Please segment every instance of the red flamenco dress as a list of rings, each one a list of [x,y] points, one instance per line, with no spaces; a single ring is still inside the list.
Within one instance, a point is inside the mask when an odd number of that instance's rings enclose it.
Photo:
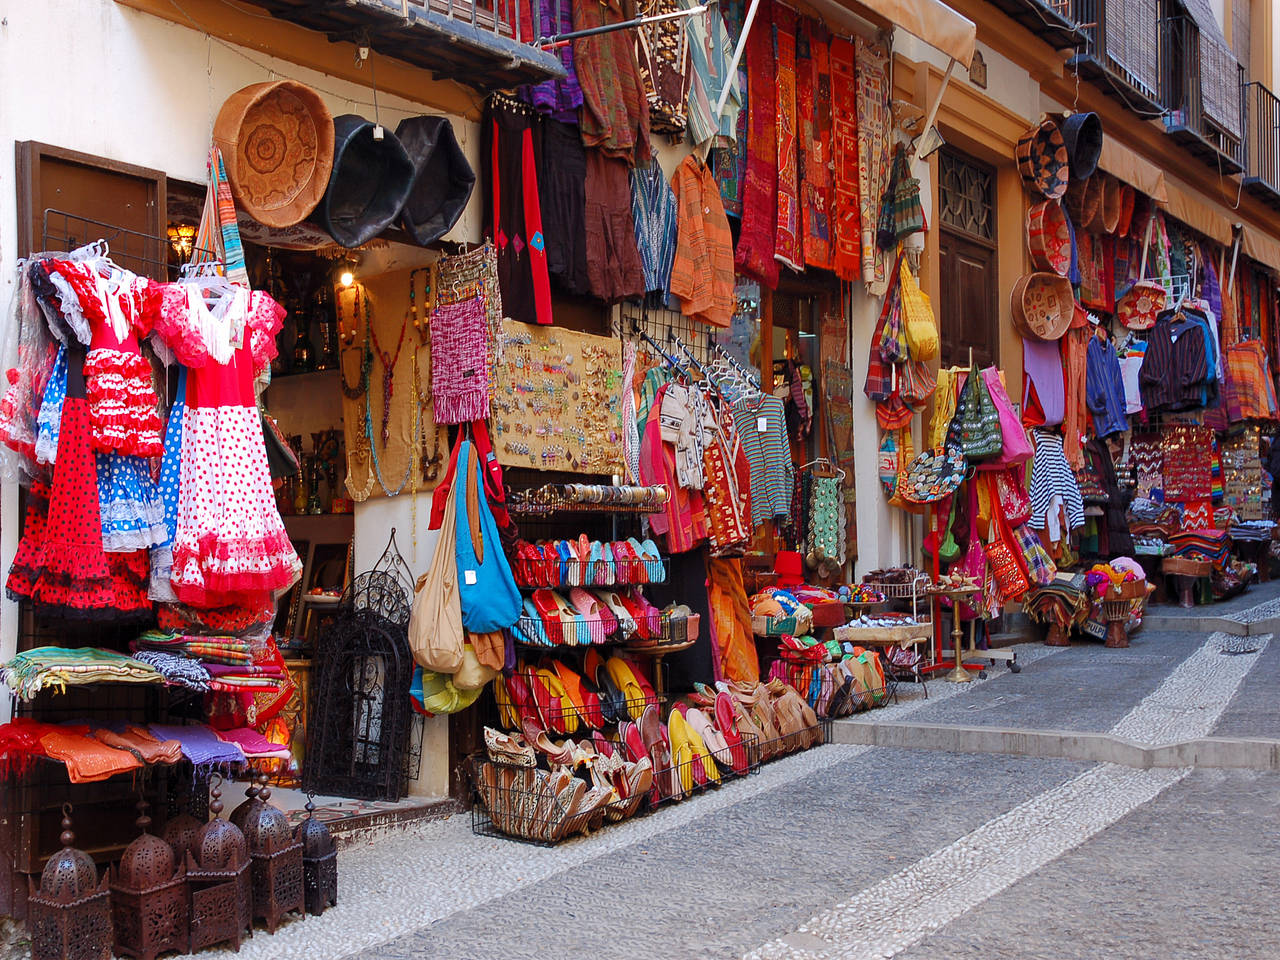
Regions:
[[[25,530],[6,587],[11,598],[29,598],[38,614],[54,617],[123,622],[148,619],[152,608],[147,596],[149,564],[146,550],[106,554],[103,549],[96,467],[91,447],[90,423],[83,371],[84,353],[77,348],[68,354],[67,394],[64,401],[51,492],[38,483],[31,487]]]
[[[171,577],[174,593],[181,602],[201,608],[258,602],[293,585],[301,575],[301,564],[280,518],[273,490],[253,383],[276,353],[275,338],[285,310],[266,294],[235,287],[210,309],[196,284],[166,284],[156,323],[156,333],[189,369],[182,438],[178,508]]]

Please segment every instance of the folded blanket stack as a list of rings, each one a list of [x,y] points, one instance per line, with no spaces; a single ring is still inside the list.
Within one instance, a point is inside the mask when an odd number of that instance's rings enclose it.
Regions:
[[[67,686],[107,682],[160,683],[163,677],[154,667],[113,651],[96,648],[68,648],[44,646],[19,653],[0,669],[0,678],[20,699],[29,700],[48,687],[64,693]]]

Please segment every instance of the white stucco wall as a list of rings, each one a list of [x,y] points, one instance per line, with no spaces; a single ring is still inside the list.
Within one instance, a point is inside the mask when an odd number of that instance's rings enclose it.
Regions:
[[[215,40],[196,31],[102,0],[0,1],[0,284],[5,328],[0,330],[4,367],[13,364],[13,339],[7,319],[17,248],[17,207],[14,142],[32,140],[132,164],[159,169],[174,178],[203,183],[212,123],[225,97],[248,84],[281,77],[297,79],[319,90],[333,114],[354,113],[374,117],[370,89]],[[400,543],[410,550],[410,506],[403,497],[362,506],[357,514],[357,570],[378,557],[392,523],[401,529]],[[445,720],[430,720],[426,756],[416,792],[439,796],[447,791]],[[17,488],[6,484],[0,491],[0,569],[8,570],[18,540]],[[398,97],[379,94],[380,121],[392,129],[404,116],[439,112]],[[5,599],[0,606],[0,659],[7,659],[16,650],[17,606]],[[464,149],[478,167],[479,124],[453,116],[454,128]],[[479,238],[480,204],[473,203],[449,237],[474,241]],[[420,537],[417,570],[422,570],[430,540]],[[349,56],[344,47],[334,46],[334,57]],[[425,531],[426,510],[418,515]]]

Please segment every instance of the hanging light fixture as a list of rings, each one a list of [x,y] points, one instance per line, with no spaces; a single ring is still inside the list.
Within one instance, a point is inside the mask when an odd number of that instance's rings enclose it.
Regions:
[[[189,260],[194,248],[194,240],[197,230],[196,225],[185,223],[170,223],[167,228],[167,235],[170,246],[179,260],[185,262]]]

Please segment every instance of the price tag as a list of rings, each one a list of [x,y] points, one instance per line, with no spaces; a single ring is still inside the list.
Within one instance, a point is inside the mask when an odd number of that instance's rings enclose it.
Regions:
[[[477,582],[477,571],[472,569],[464,570],[464,583],[467,585],[475,585]]]
[[[757,433],[763,434],[767,432],[768,428],[768,424],[767,417],[763,416],[757,417]]]

